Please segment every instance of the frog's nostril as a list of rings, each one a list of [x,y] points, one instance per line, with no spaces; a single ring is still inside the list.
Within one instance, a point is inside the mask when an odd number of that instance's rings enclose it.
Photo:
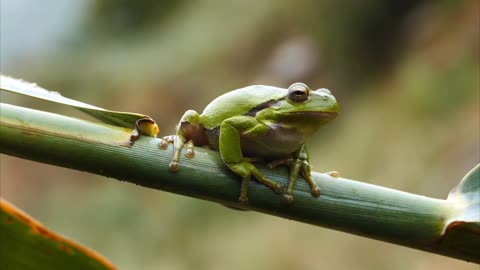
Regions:
[[[331,95],[331,91],[329,89],[323,88],[319,88],[321,89],[315,90],[321,93],[325,93],[326,94]]]

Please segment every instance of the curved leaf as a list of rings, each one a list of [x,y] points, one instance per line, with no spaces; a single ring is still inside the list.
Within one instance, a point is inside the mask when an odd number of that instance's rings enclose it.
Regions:
[[[64,97],[59,93],[54,91],[50,91],[38,86],[37,84],[28,82],[3,75],[0,75],[0,89],[6,91],[49,101],[73,107],[84,112],[105,123],[118,126],[134,129],[143,135],[154,137],[158,134],[159,130],[157,125],[154,120],[147,115],[127,112],[111,111],[85,103]]]
[[[26,270],[33,269],[37,270],[48,269],[69,269],[74,270],[79,269],[117,269],[114,265],[98,253],[60,235],[51,231],[16,207],[3,199],[0,199],[0,263],[1,269],[22,269]]]
[[[480,164],[477,164],[450,193],[447,199],[452,205],[452,213],[446,224],[445,232],[441,240],[442,244],[450,249],[455,250],[467,256],[480,256],[480,241],[471,241],[471,239],[476,239],[480,233]]]

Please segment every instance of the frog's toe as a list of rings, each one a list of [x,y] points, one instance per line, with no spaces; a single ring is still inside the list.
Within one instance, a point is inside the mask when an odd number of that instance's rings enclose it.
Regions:
[[[283,196],[283,200],[285,204],[289,205],[293,204],[293,196],[289,194],[284,194]]]
[[[175,172],[179,170],[180,168],[180,166],[178,162],[174,161],[170,162],[169,166],[169,170]]]
[[[243,196],[241,195],[238,200],[242,205],[248,205],[248,198],[247,196]]]
[[[185,154],[185,157],[190,158],[194,158],[195,154],[193,149],[188,149]]]
[[[274,183],[276,184],[272,186],[272,187],[275,192],[280,194],[285,192],[286,189],[284,185],[278,183]]]
[[[186,151],[185,156],[188,158],[194,158],[195,154],[193,141],[192,140],[188,141],[186,145]]]
[[[160,149],[165,150],[168,148],[168,143],[169,145],[168,141],[161,139],[160,140],[159,144],[158,144]]]
[[[165,150],[167,149],[169,144],[173,144],[175,140],[176,135],[168,135],[170,136],[165,136],[162,138],[161,138],[159,143],[158,144],[160,149]]]
[[[318,198],[320,196],[321,192],[320,188],[317,186],[318,187],[314,187],[311,189],[311,193],[314,198]]]

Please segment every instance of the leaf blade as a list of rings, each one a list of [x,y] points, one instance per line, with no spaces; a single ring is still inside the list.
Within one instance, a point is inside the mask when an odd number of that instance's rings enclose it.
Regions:
[[[4,199],[0,198],[0,239],[2,244],[0,246],[0,264],[3,269],[17,269],[21,268],[27,270],[32,269],[83,269],[102,270],[107,269],[112,270],[117,268],[104,257],[93,250],[85,247],[50,230],[34,219]]]
[[[159,133],[158,126],[150,116],[143,114],[108,110],[69,98],[64,97],[59,93],[54,91],[50,91],[39,86],[37,84],[14,78],[4,75],[0,75],[0,89],[9,92],[32,97],[72,107],[90,115],[95,118],[104,123],[132,129],[139,129],[141,134],[154,137]]]

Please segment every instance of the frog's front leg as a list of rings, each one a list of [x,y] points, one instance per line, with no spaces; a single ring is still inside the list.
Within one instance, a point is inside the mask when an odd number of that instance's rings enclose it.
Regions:
[[[266,178],[254,165],[245,158],[244,158],[241,147],[241,136],[260,136],[265,134],[269,131],[269,127],[259,122],[254,118],[249,116],[235,116],[223,121],[220,127],[219,144],[219,151],[225,164],[229,167],[228,168],[238,175],[242,177],[241,191],[240,192],[239,201],[246,204],[248,201],[248,189],[250,180],[252,175],[260,182],[267,186],[276,192],[281,193],[284,189],[282,185]]]
[[[276,161],[269,164],[270,167],[274,167],[281,164],[285,164],[290,167],[290,174],[287,191],[284,197],[285,201],[290,205],[293,201],[293,195],[295,184],[298,178],[299,173],[301,173],[305,179],[309,186],[312,196],[316,198],[319,197],[321,192],[320,189],[313,179],[311,172],[311,167],[308,160],[308,155],[307,150],[305,145],[303,145],[298,152],[298,156],[295,158],[291,158],[283,160]]]
[[[159,145],[161,149],[166,149],[171,142],[174,148],[172,158],[168,168],[172,171],[178,171],[180,167],[180,157],[181,151],[186,144],[187,150],[186,157],[190,158],[194,158],[194,146],[193,142],[190,138],[187,126],[196,125],[198,124],[200,115],[196,111],[192,110],[188,110],[182,117],[179,123],[176,128],[176,135],[172,135],[163,137]]]

